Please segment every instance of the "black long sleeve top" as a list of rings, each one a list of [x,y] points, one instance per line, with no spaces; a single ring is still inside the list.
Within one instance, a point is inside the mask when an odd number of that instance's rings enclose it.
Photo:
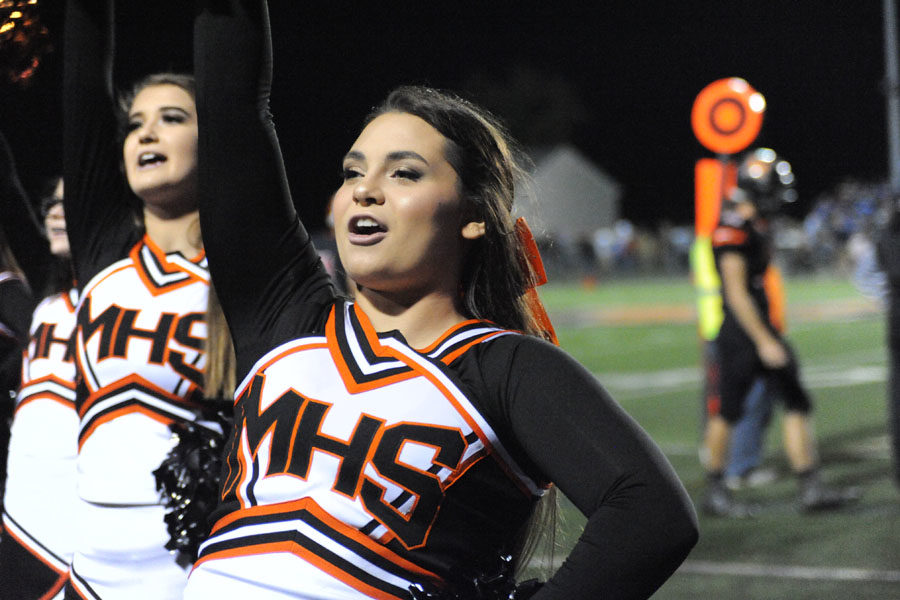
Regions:
[[[516,335],[501,337],[463,354],[449,367],[467,389],[477,389],[472,401],[518,464],[536,481],[553,481],[588,518],[585,530],[564,564],[534,599],[648,598],[676,569],[697,541],[697,524],[691,502],[668,461],[642,429],[613,401],[594,376],[562,350],[534,338]],[[201,226],[212,275],[233,335],[238,363],[238,380],[252,376],[258,362],[278,347],[309,335],[319,335],[336,300],[332,286],[293,207],[275,131],[268,110],[271,57],[265,2],[258,0],[204,1],[195,24],[195,63],[198,91]]]

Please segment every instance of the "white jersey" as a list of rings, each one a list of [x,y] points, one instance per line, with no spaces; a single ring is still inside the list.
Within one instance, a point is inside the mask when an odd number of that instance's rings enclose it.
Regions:
[[[408,552],[426,552],[439,512],[455,513],[462,506],[483,506],[483,501],[457,490],[459,481],[479,480],[479,473],[500,466],[508,477],[496,487],[527,505],[543,490],[520,469],[499,442],[496,434],[440,359],[423,356],[397,337],[379,337],[353,304],[337,303],[322,336],[313,335],[284,344],[263,356],[237,391],[235,432],[228,449],[222,497],[230,512],[219,519],[201,550],[185,598],[238,597],[244,585],[250,597],[331,600],[342,598],[406,598],[409,585],[420,580],[441,581],[441,576],[413,562]],[[510,333],[474,320],[441,341],[433,356],[462,352],[480,342]]]
[[[7,482],[4,503],[4,528],[25,549],[60,576],[64,578],[74,550],[73,528],[76,493],[76,470],[78,418],[75,408],[75,370],[71,342],[75,321],[76,292],[72,290],[46,298],[35,309],[30,330],[30,341],[23,357],[22,382],[18,395],[9,448]]]
[[[204,255],[190,261],[177,252],[166,255],[146,236],[132,248],[129,256],[103,269],[86,284],[79,304],[75,354],[81,376],[78,393],[78,409],[81,421],[79,435],[79,493],[85,501],[107,504],[158,504],[159,498],[153,473],[172,447],[171,422],[196,420],[205,363],[204,342],[206,336],[205,313],[207,305],[209,279]]]

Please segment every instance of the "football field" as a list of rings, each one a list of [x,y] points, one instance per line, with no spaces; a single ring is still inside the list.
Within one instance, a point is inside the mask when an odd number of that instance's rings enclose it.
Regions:
[[[838,511],[809,515],[798,512],[794,503],[796,487],[781,450],[780,406],[776,410],[766,438],[766,463],[780,474],[771,485],[738,492],[737,497],[761,505],[760,515],[751,521],[700,517],[700,541],[684,565],[653,598],[668,600],[719,598],[738,599],[870,599],[900,598],[900,491],[892,484],[886,421],[886,378],[885,313],[876,303],[861,296],[848,281],[830,277],[787,277],[788,337],[799,356],[803,378],[815,401],[814,420],[826,482],[859,486],[863,496],[858,504]],[[565,349],[586,365],[664,450],[696,503],[700,500],[704,478],[697,454],[701,423],[701,348],[696,327],[693,289],[688,279],[609,280],[591,288],[559,284],[539,289]],[[582,521],[579,513],[563,501],[563,538],[570,540]]]

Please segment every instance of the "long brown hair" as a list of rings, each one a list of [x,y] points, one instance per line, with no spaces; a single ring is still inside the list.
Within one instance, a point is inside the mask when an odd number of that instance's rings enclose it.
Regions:
[[[497,118],[478,106],[452,93],[421,86],[403,86],[392,91],[383,103],[374,109],[365,120],[366,125],[379,115],[392,112],[413,114],[427,122],[446,138],[445,157],[457,173],[467,221],[484,221],[486,235],[472,242],[463,260],[460,283],[463,307],[468,317],[489,320],[501,326],[546,339],[547,335],[522,294],[534,284],[536,279],[516,231],[512,212],[516,191],[528,181],[525,157]],[[551,551],[556,539],[556,490],[552,487],[535,509],[529,524],[521,534],[514,552],[519,571],[526,565],[545,534]]]
[[[204,385],[204,393],[207,398],[231,402],[236,385],[236,361],[234,348],[228,327],[214,285],[210,282],[209,297],[206,314],[207,332],[206,351],[207,355]]]

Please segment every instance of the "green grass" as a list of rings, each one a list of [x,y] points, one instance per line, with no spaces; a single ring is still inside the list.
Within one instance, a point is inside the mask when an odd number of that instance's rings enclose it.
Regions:
[[[771,486],[738,493],[740,498],[760,503],[763,509],[759,517],[746,521],[700,517],[701,539],[685,565],[654,597],[663,600],[718,598],[741,599],[900,598],[900,581],[879,581],[879,571],[895,577],[900,570],[900,495],[892,483],[885,419],[886,359],[884,314],[861,297],[848,282],[834,278],[788,278],[789,338],[801,360],[802,373],[816,401],[815,423],[826,480],[862,488],[863,499],[852,508],[810,516],[798,513],[794,505],[795,484],[781,452],[780,412],[768,430],[766,462],[784,475]],[[563,347],[595,373],[614,396],[663,448],[696,503],[703,490],[703,474],[697,454],[701,416],[701,347],[690,311],[695,297],[687,279],[612,280],[593,288],[548,284],[540,290]],[[583,520],[564,502],[567,528],[576,530]],[[761,569],[757,574],[733,574],[732,563]],[[786,577],[773,569],[785,567],[824,569],[805,573],[795,569]],[[643,309],[650,321],[640,322],[632,317]],[[709,565],[719,570],[714,574],[698,572]],[[857,581],[840,580],[840,576],[863,576]],[[616,322],[622,314],[629,315],[625,322]]]
[[[623,304],[627,305],[667,303],[692,303],[694,299],[694,290],[688,278],[649,278],[629,280],[612,280],[607,283],[602,281],[596,286],[557,285],[549,284],[538,289],[548,308],[556,311],[577,308],[593,307],[599,305],[606,306]]]

